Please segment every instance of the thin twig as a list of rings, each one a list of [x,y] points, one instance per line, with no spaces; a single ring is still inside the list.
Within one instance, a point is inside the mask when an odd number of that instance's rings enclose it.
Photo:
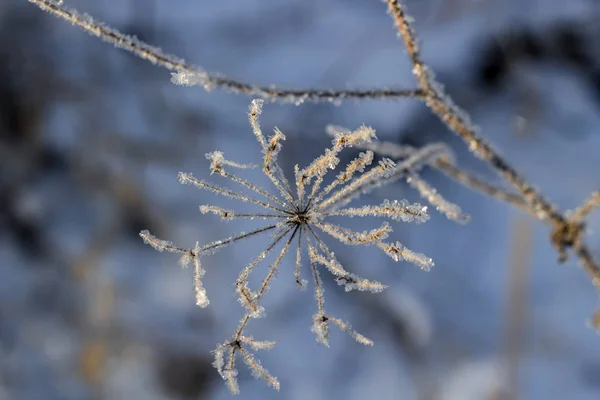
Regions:
[[[581,264],[589,275],[593,276],[592,282],[596,288],[600,289],[600,276],[598,273],[598,266],[588,247],[584,245],[582,245],[575,249],[575,252]]]
[[[355,89],[340,90],[330,89],[298,89],[280,88],[273,86],[262,86],[231,79],[221,75],[207,72],[201,67],[186,63],[183,59],[167,53],[132,36],[126,35],[86,14],[65,7],[53,0],[27,0],[43,10],[47,11],[55,16],[65,20],[89,33],[156,65],[178,73],[173,73],[173,81],[182,84],[198,84],[208,91],[214,88],[219,88],[230,92],[286,103],[300,103],[305,101],[318,102],[322,101],[337,102],[342,100],[389,99],[388,100],[412,97],[422,97],[424,93],[420,90],[415,90],[388,88],[368,89],[363,90]],[[190,82],[188,78],[193,78],[196,82]]]
[[[582,220],[593,211],[598,208],[600,208],[600,191],[595,191],[590,194],[580,207],[573,211],[572,215],[572,219],[581,221]]]
[[[506,191],[501,188],[492,185],[486,182],[481,178],[475,175],[466,172],[444,159],[438,159],[433,164],[437,169],[460,184],[472,190],[477,191],[496,199],[511,204],[525,212],[530,213],[531,210],[525,200],[520,196]]]

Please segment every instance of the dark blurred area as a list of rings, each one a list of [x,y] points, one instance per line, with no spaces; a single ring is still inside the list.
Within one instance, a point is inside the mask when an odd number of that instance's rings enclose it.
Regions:
[[[231,288],[237,274],[255,254],[255,243],[218,255],[207,267],[206,289],[214,299],[207,310],[194,307],[190,271],[177,269],[177,260],[143,245],[138,235],[142,228],[186,246],[227,237],[238,228],[198,213],[198,204],[217,204],[214,197],[177,184],[178,170],[208,175],[205,153],[218,149],[237,162],[255,162],[260,155],[246,121],[249,99],[221,92],[171,86],[168,73],[81,32],[24,1],[11,0],[0,5],[0,399],[210,399],[230,396],[212,364],[211,350],[229,334],[242,313]],[[429,274],[359,249],[339,249],[340,260],[386,283],[391,289],[380,295],[345,293],[333,283],[327,285],[330,306],[377,343],[365,350],[341,335],[333,337],[331,350],[318,347],[310,331],[311,293],[275,291],[267,318],[254,328],[280,344],[261,360],[282,382],[282,393],[275,393],[245,371],[239,371],[242,398],[336,399],[507,399],[600,399],[600,337],[584,323],[598,303],[598,295],[574,262],[559,268],[542,225],[514,210],[461,188],[432,171],[423,176],[472,216],[468,226],[456,226],[437,213],[425,226],[394,228],[401,242],[434,258],[436,269]],[[572,208],[600,184],[600,54],[597,2],[583,1],[567,5],[554,0],[527,3],[460,0],[416,2],[407,2],[423,44],[425,56],[455,102],[468,111],[487,137],[561,208]],[[80,0],[68,3],[116,28],[211,70],[261,84],[331,87],[414,86],[408,63],[382,2],[366,1],[202,1],[131,0],[105,3]],[[434,116],[417,101],[265,106],[263,126],[278,126],[288,135],[281,158],[286,173],[316,157],[330,140],[324,133],[325,124],[373,125],[380,139],[418,146],[437,141],[447,142],[456,152],[459,165],[498,181]],[[419,198],[400,183],[371,198]],[[600,253],[600,219],[596,213],[589,222],[591,248]],[[286,270],[278,280],[291,280]]]

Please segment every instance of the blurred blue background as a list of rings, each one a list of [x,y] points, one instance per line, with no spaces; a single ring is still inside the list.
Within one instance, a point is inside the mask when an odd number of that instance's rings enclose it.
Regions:
[[[231,397],[212,364],[211,349],[231,335],[242,313],[232,290],[235,277],[268,238],[259,238],[241,243],[205,260],[205,283],[212,304],[204,310],[194,305],[191,271],[178,269],[176,257],[146,247],[137,235],[142,228],[184,246],[216,240],[256,225],[228,223],[198,212],[198,204],[221,204],[222,199],[177,183],[178,170],[208,178],[208,164],[203,154],[217,149],[238,162],[256,162],[261,155],[246,118],[249,97],[171,85],[169,73],[94,38],[22,0],[1,1],[0,7],[0,399],[222,399]],[[394,238],[434,259],[436,266],[427,273],[408,263],[395,263],[375,250],[331,245],[348,268],[391,286],[383,294],[346,293],[330,279],[325,279],[327,308],[376,342],[373,348],[364,348],[345,335],[332,330],[331,349],[318,344],[310,328],[315,307],[311,291],[299,292],[293,285],[293,261],[288,258],[264,303],[268,315],[250,326],[251,333],[260,340],[279,340],[275,349],[259,355],[263,363],[283,384],[278,394],[240,367],[240,398],[272,399],[600,399],[600,336],[586,322],[598,304],[598,295],[575,260],[559,266],[544,225],[508,206],[468,191],[431,170],[423,176],[472,217],[469,225],[456,225],[432,210],[432,220],[422,225],[394,224]],[[596,1],[408,0],[425,58],[456,102],[470,113],[483,135],[561,209],[572,209],[600,185],[600,4]],[[67,4],[208,70],[255,83],[297,87],[416,87],[407,58],[383,3],[375,0],[202,0],[137,0],[105,1],[71,0]],[[455,149],[460,166],[498,181],[418,100],[290,105],[266,104],[261,122],[266,133],[276,125],[288,136],[280,160],[286,173],[314,159],[331,140],[323,133],[327,124],[374,127],[380,139],[417,145],[443,140]],[[378,204],[384,199],[420,199],[403,183],[373,193],[367,200]],[[589,247],[600,255],[600,212],[589,218]]]

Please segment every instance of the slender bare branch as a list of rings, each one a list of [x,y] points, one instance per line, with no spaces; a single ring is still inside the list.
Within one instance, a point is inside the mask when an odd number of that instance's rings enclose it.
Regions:
[[[466,187],[484,194],[496,199],[510,204],[528,213],[530,212],[529,206],[521,196],[511,193],[501,188],[492,185],[486,182],[481,178],[473,174],[468,173],[444,159],[437,159],[434,164],[435,167],[447,176]]]
[[[367,100],[396,99],[422,96],[423,92],[419,89],[411,90],[395,88],[357,89],[304,89],[279,88],[274,86],[261,86],[232,79],[222,75],[208,72],[202,68],[185,62],[182,58],[169,54],[134,37],[122,33],[88,15],[66,7],[54,0],[28,0],[39,8],[67,21],[92,35],[112,44],[156,65],[176,72],[172,73],[172,81],[177,84],[186,85],[201,85],[207,92],[216,87],[233,93],[262,98],[271,101],[300,104],[305,101],[316,102],[338,102],[342,100]]]
[[[587,199],[583,202],[581,206],[574,210],[571,217],[574,220],[581,221],[589,214],[596,209],[600,208],[600,191],[595,191],[590,194]]]

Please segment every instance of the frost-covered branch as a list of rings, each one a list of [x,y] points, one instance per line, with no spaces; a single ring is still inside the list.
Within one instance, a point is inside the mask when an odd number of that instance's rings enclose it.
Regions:
[[[451,100],[444,92],[441,86],[435,79],[428,66],[422,61],[416,36],[405,12],[405,7],[397,0],[386,0],[388,11],[392,17],[396,27],[407,51],[413,67],[413,73],[417,79],[419,87],[425,92],[424,98],[427,105],[440,119],[466,143],[470,151],[485,161],[519,192],[536,213],[538,219],[555,224],[564,222],[564,218],[556,209],[554,205],[547,200],[532,186],[511,166],[505,161],[495,149],[481,138],[467,114],[457,106]]]
[[[62,1],[46,0],[27,0],[43,10],[69,22],[90,34],[127,51],[142,59],[149,61],[154,64],[172,71],[172,82],[182,85],[198,85],[209,91],[215,88],[222,89],[233,93],[262,98],[271,101],[299,104],[306,101],[313,102],[338,102],[344,100],[389,99],[389,100],[412,97],[420,97],[424,94],[420,89],[412,90],[388,87],[373,89],[324,89],[302,88],[295,89],[272,86],[263,86],[232,79],[219,74],[207,72],[201,67],[190,64],[181,58],[165,52],[140,40],[133,36],[127,35],[95,19],[88,15],[62,5]]]
[[[579,221],[583,220],[592,212],[596,209],[600,208],[600,191],[596,191],[591,193],[581,206],[574,210],[571,217],[575,220],[579,220]]]
[[[435,167],[447,176],[464,186],[472,190],[477,191],[492,198],[508,203],[528,213],[531,211],[528,205],[521,196],[509,192],[496,186],[490,184],[480,177],[469,173],[463,170],[444,159],[437,159],[434,164]]]
[[[424,99],[427,105],[449,129],[456,133],[467,145],[471,152],[488,163],[504,180],[515,188],[523,198],[529,213],[550,226],[552,230],[550,238],[553,246],[559,254],[559,263],[567,260],[567,250],[572,249],[585,269],[591,277],[594,285],[600,290],[600,264],[594,258],[582,238],[585,225],[578,219],[586,215],[600,204],[600,195],[593,193],[575,213],[575,219],[567,213],[562,213],[536,189],[531,185],[490,145],[481,138],[467,114],[457,106],[453,102],[444,92],[427,65],[421,59],[417,37],[405,12],[405,6],[397,0],[385,0],[390,14],[407,51],[419,86],[424,92]]]

